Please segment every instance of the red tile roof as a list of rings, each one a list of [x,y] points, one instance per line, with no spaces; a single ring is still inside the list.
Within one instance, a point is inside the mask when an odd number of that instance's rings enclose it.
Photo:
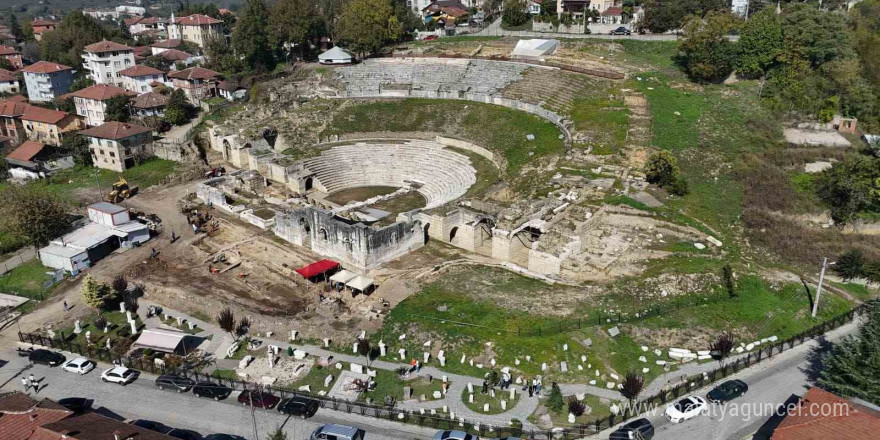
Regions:
[[[111,121],[99,126],[84,130],[78,133],[82,135],[105,139],[109,139],[113,140],[126,138],[132,136],[153,131],[147,127],[129,123],[123,123],[115,121]]]
[[[143,17],[139,16],[135,16],[130,18],[124,19],[124,23],[126,26],[130,26],[136,24],[142,20],[143,20]]]
[[[137,55],[143,55],[147,56],[151,55],[151,48],[148,46],[137,46],[133,48],[134,53],[137,57]]]
[[[0,396],[0,439],[7,440],[26,440],[31,439],[34,432],[38,430],[40,426],[57,422],[71,416],[72,412],[49,400],[45,400],[38,402],[22,393],[15,392]],[[7,157],[28,162],[42,149],[42,144],[28,141],[23,144]],[[37,144],[40,148],[25,159],[12,156],[28,144]],[[33,145],[27,148],[34,149]]]
[[[101,40],[103,41],[86,46],[85,49],[86,52],[95,53],[99,53],[111,51],[129,51],[133,50],[131,47],[118,43],[111,41],[105,40]]]
[[[22,102],[18,102],[9,100],[0,100],[0,116],[11,117],[17,117],[21,116],[28,107],[31,107],[27,104]]]
[[[10,96],[6,98],[7,101],[12,102],[26,102],[27,100],[23,95],[19,94],[15,94]]]
[[[155,68],[143,65],[136,65],[117,72],[121,75],[130,77],[134,77],[152,75],[160,75],[166,73]]]
[[[60,71],[68,70],[72,70],[72,67],[61,64],[45,61],[38,61],[38,62],[26,67],[20,70],[29,73],[50,73]]]
[[[222,21],[213,18],[206,15],[200,14],[195,14],[187,16],[176,18],[174,22],[178,24],[190,26],[196,26],[216,24],[222,23]]]
[[[867,408],[854,405],[849,401],[814,386],[802,398],[799,406],[790,412],[775,429],[771,438],[773,440],[863,440],[876,437],[880,430],[880,414]]]
[[[622,8],[620,7],[610,7],[600,14],[603,16],[618,16],[622,15]]]
[[[140,95],[133,99],[132,104],[133,108],[139,108],[146,109],[164,106],[167,105],[168,99],[167,97],[159,93],[151,91]]]
[[[166,49],[157,55],[171,61],[183,61],[187,59],[192,57],[194,55],[175,49]]]
[[[153,44],[149,47],[164,48],[174,48],[178,47],[182,44],[182,40],[178,39],[165,39],[167,40],[160,41]]]
[[[172,78],[187,80],[191,80],[196,79],[200,80],[211,79],[217,79],[221,73],[200,67],[192,67],[183,70],[172,72],[168,76]]]
[[[19,54],[19,53],[15,48],[7,46],[1,45],[0,46],[0,55],[12,55]]]
[[[30,161],[46,146],[39,142],[29,140],[23,143],[10,153],[8,154],[6,158],[26,162]],[[17,398],[18,401],[23,399]],[[2,421],[2,417],[0,417],[0,421]]]
[[[22,120],[40,122],[50,124],[56,124],[69,115],[67,112],[54,110],[36,106],[29,106],[21,117]]]
[[[114,440],[117,436],[121,439],[144,440],[177,440],[167,435],[129,424],[95,413],[85,413],[42,426],[37,433],[31,440],[59,440],[63,438],[62,433],[67,432],[67,439],[86,440]]]
[[[139,23],[142,24],[155,24],[164,23],[168,22],[164,19],[159,17],[150,17],[142,19]]]
[[[34,34],[40,34],[53,31],[55,29],[53,28],[51,29],[47,27],[39,27],[41,28],[34,29],[32,30]]]
[[[128,91],[122,88],[113,85],[103,84],[96,84],[87,88],[79,90],[70,94],[71,96],[102,101],[109,99],[120,94],[126,94],[130,96],[136,96],[135,92]]]
[[[55,22],[50,20],[42,19],[36,19],[31,22],[31,26],[56,26],[59,24]]]
[[[17,80],[17,76],[12,72],[4,69],[0,69],[0,81],[6,82],[7,81],[15,81]]]

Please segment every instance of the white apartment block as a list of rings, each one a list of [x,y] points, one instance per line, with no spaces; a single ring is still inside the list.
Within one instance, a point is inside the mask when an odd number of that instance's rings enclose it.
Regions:
[[[105,120],[106,106],[106,101],[118,95],[123,94],[136,97],[137,93],[125,90],[125,89],[111,85],[103,84],[97,84],[72,93],[77,114],[82,117],[87,126],[98,126],[104,124]]]
[[[123,81],[119,72],[135,65],[135,61],[133,48],[114,42],[105,40],[86,47],[82,56],[84,69],[88,70],[91,78],[98,84],[110,84],[120,86]]]
[[[165,72],[148,66],[141,65],[137,65],[121,71],[120,73],[123,79],[123,88],[130,91],[140,94],[152,91],[152,84],[158,82],[163,84],[167,83],[167,77]]]

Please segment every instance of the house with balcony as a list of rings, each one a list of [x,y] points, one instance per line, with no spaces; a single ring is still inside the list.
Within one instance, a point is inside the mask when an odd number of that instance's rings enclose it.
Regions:
[[[152,155],[152,130],[147,127],[135,124],[112,121],[96,127],[86,129],[78,134],[87,137],[92,155],[93,164],[97,167],[122,172],[137,165],[141,161]]]
[[[73,82],[74,71],[72,67],[56,63],[45,61],[40,61],[22,69],[28,93],[28,99],[32,102],[50,102],[62,95],[68,93]]]
[[[27,138],[33,141],[56,146],[61,146],[63,138],[72,133],[84,128],[81,118],[63,111],[54,110],[36,106],[29,106],[20,118],[24,127]]]
[[[44,33],[54,30],[54,29],[60,24],[51,20],[41,19],[34,19],[31,23],[32,30],[36,41],[41,41]]]
[[[10,99],[5,100],[0,100],[0,142],[7,143],[11,146],[16,146],[22,143],[26,138],[26,134],[20,118],[24,113],[26,109],[31,106],[23,102]]]
[[[18,94],[21,90],[20,83],[17,76],[12,72],[4,69],[0,69],[0,93],[13,94]]]
[[[167,32],[169,39],[177,39],[194,43],[203,48],[212,37],[222,35],[222,21],[202,14],[193,14],[188,16],[176,18],[173,13],[170,22],[168,23]]]
[[[0,45],[0,57],[5,58],[15,70],[21,69],[23,67],[23,63],[21,55],[16,48],[10,46]]]
[[[119,73],[123,78],[123,88],[130,91],[140,94],[148,92],[152,90],[152,84],[156,82],[163,83],[167,83],[167,77],[165,72],[155,68],[143,65],[137,65],[123,70]]]
[[[106,101],[118,95],[123,94],[130,97],[135,97],[137,93],[116,86],[104,84],[97,84],[75,92],[71,93],[76,109],[77,115],[82,117],[86,125],[92,127],[101,125],[105,123]]]
[[[160,117],[164,116],[165,108],[169,99],[160,93],[151,91],[140,95],[139,95],[132,100],[132,109],[134,114],[139,117]]]
[[[217,89],[220,78],[220,73],[200,67],[191,67],[180,71],[171,72],[168,76],[172,81],[172,87],[176,89],[182,89],[191,103],[195,105],[200,105],[201,101],[218,95]]]
[[[91,78],[98,84],[110,84],[122,86],[122,78],[119,72],[135,65],[134,51],[131,47],[111,41],[103,40],[103,41],[86,46],[82,55],[83,67],[88,71]]]

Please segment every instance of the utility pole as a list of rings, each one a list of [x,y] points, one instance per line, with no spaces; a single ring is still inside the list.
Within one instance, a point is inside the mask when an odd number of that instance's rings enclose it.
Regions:
[[[812,310],[812,317],[815,317],[817,312],[819,301],[825,274],[827,267],[836,264],[834,261],[829,263],[827,257],[824,257],[820,277],[814,302]]]

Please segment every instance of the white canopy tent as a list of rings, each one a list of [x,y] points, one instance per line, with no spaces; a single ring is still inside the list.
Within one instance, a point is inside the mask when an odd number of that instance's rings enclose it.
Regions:
[[[351,64],[354,60],[353,54],[337,46],[336,46],[318,55],[319,63],[324,64]]]
[[[369,289],[374,285],[374,279],[361,275],[359,275],[345,284],[353,290],[357,290],[361,292],[365,292]]]

